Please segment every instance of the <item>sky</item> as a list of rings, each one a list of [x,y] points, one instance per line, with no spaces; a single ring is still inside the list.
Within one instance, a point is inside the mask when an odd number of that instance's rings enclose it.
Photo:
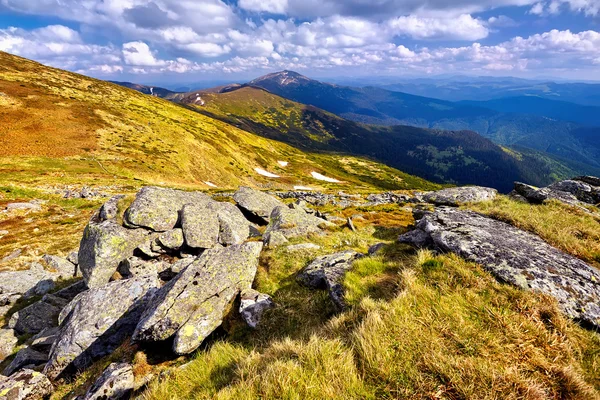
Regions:
[[[140,82],[193,82],[207,80],[240,81],[284,69],[293,70],[314,77],[432,76],[450,74],[486,76],[550,77],[584,80],[600,80],[600,0],[217,0],[0,0],[0,50],[32,59],[53,66],[104,79]]]

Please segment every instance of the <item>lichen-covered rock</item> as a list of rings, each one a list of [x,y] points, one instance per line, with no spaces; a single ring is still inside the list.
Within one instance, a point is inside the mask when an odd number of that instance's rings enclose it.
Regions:
[[[126,197],[122,195],[118,195],[112,197],[102,206],[98,212],[99,221],[114,220],[118,217],[118,205],[121,200]]]
[[[226,246],[241,244],[248,239],[250,233],[249,230],[249,223],[246,219],[241,211],[234,205],[230,203],[213,202],[208,205],[209,212],[215,213],[219,222],[219,233],[218,242],[223,245]]]
[[[482,265],[499,280],[521,288],[534,290],[553,296],[568,316],[596,327],[600,327],[600,272],[582,261],[551,246],[538,237],[507,224],[470,211],[442,207],[433,212],[424,214],[416,226],[416,231],[401,236],[399,240],[402,242],[428,246],[442,251],[453,252],[468,260]],[[420,238],[426,237],[425,243],[420,239],[415,242],[415,237]],[[414,232],[420,232],[417,236]]]
[[[8,379],[0,382],[0,400],[42,400],[51,395],[54,389],[48,378],[43,374],[29,369],[25,369],[13,375]]]
[[[78,256],[80,269],[84,279],[89,288],[99,287],[109,282],[110,279],[122,261],[133,255],[133,251],[147,239],[148,232],[140,229],[127,229],[110,220],[102,222],[97,222],[92,220],[85,229],[80,245]]]
[[[39,301],[13,314],[9,321],[8,326],[20,334],[37,334],[45,329],[57,326],[57,320],[61,311],[68,303],[68,301],[55,295],[47,294]]]
[[[155,187],[144,187],[138,193],[134,201],[125,213],[125,221],[128,226],[147,228],[159,232],[165,232],[174,229],[179,219],[179,213],[185,204],[205,205],[212,201],[210,197],[203,193],[197,192],[188,192],[170,189]]]
[[[345,309],[343,279],[347,271],[351,269],[354,261],[363,256],[355,251],[349,250],[342,252],[320,257],[316,259],[300,272],[297,277],[298,282],[305,286],[314,289],[327,289],[332,300],[339,310]]]
[[[77,268],[75,264],[72,263],[66,259],[61,257],[46,254],[42,258],[45,263],[52,269],[58,273],[63,279],[69,279],[75,277],[77,272]]]
[[[268,232],[270,233],[264,235],[263,240],[264,243],[267,247],[272,248],[278,247],[286,244],[289,243],[288,239],[286,238],[282,232],[276,231],[272,231],[274,232]]]
[[[212,248],[218,243],[220,230],[220,226],[219,221],[215,213],[207,209],[207,204],[188,204],[183,207],[181,214],[182,228],[186,243],[189,247],[199,249],[208,249]]]
[[[438,205],[457,206],[464,203],[474,203],[492,200],[496,197],[498,193],[496,189],[474,186],[469,186],[467,187],[461,187],[449,188],[427,194],[423,197],[426,202]]]
[[[18,339],[13,329],[0,329],[0,361],[2,361],[12,354],[16,347],[18,343]]]
[[[549,200],[556,200],[566,204],[574,206],[586,211],[589,211],[582,206],[586,204],[586,200],[590,200],[590,204],[596,204],[592,202],[592,193],[589,185],[576,181],[562,181],[545,188],[538,188],[519,182],[515,182],[514,187],[514,191],[525,198],[529,202],[535,204],[541,204]],[[584,190],[585,186],[590,190]]]
[[[242,245],[236,245],[225,248],[215,248],[207,251],[162,288],[158,292],[144,313],[133,335],[135,341],[162,341],[174,336],[174,351],[178,354],[189,354],[200,346],[204,339],[220,326],[228,307],[239,292],[250,287],[256,274],[262,243],[256,242],[249,242]]]
[[[118,271],[123,277],[128,278],[139,276],[152,275],[158,275],[164,272],[170,268],[170,264],[164,261],[156,260],[144,260],[137,257],[133,256],[128,258],[120,264]]]
[[[2,374],[8,377],[22,368],[28,366],[38,366],[43,364],[47,362],[48,358],[48,354],[29,348],[24,348],[17,353],[15,357],[12,361],[4,370]]]
[[[573,178],[573,180],[583,182],[596,187],[600,187],[600,177],[588,176],[581,176]]]
[[[259,326],[261,318],[265,311],[274,307],[275,307],[275,304],[269,295],[260,293],[252,289],[248,289],[241,292],[241,297],[239,312],[244,320],[251,328],[255,329]]]
[[[233,197],[238,205],[253,221],[265,224],[269,223],[269,219],[274,209],[278,207],[285,207],[285,204],[276,198],[270,195],[248,187],[240,187]]]
[[[184,237],[182,229],[177,228],[172,230],[165,232],[159,235],[158,239],[158,244],[164,248],[170,250],[179,250],[184,244]]]
[[[7,294],[19,294],[27,297],[35,295],[42,295],[46,293],[45,288],[51,284],[50,291],[53,287],[53,281],[60,279],[61,274],[46,270],[40,263],[31,263],[30,269],[21,271],[10,271],[0,272],[0,293]]]
[[[575,180],[565,180],[552,184],[547,188],[553,191],[560,191],[569,193],[576,197],[579,201],[590,204],[596,204],[600,203],[600,187],[594,187],[584,182]]]
[[[82,400],[117,400],[126,398],[131,393],[134,388],[134,375],[132,365],[125,363],[111,363],[104,371],[97,381],[92,385]]]
[[[91,289],[77,296],[68,306],[64,308],[59,317],[61,328],[58,339],[52,348],[49,360],[44,371],[51,379],[55,379],[69,369],[82,369],[89,366],[91,362],[112,352],[121,345],[124,340],[131,335],[159,282],[157,276],[145,276],[125,280],[112,282],[100,287]]]
[[[323,228],[330,226],[335,226],[334,224],[309,214],[301,210],[293,209],[284,206],[282,207],[276,207],[272,212],[269,225],[268,225],[264,236],[267,241],[269,236],[274,232],[279,232],[288,239],[307,235],[311,233],[321,233]]]

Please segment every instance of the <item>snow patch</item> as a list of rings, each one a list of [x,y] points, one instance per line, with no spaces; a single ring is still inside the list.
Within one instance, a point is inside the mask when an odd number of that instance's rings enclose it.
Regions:
[[[217,188],[219,187],[213,183],[209,181],[207,181],[203,182],[208,186],[210,187]]]
[[[319,180],[332,183],[342,183],[342,182],[336,179],[328,177],[316,172],[311,172],[312,177],[318,180]]]
[[[278,164],[282,167],[287,167],[289,164],[289,162],[285,161],[278,161]]]
[[[255,171],[259,174],[266,177],[273,178],[280,178],[280,176],[274,174],[260,168],[255,168]]]

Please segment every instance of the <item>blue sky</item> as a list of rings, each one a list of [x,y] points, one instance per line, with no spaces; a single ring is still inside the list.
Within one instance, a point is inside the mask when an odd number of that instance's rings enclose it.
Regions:
[[[326,77],[355,76],[432,76],[443,74],[514,76],[531,78],[552,76],[565,79],[600,80],[600,0],[314,0],[0,0],[0,49],[54,66],[105,79],[128,80],[139,82],[190,82],[206,80],[244,80],[278,70],[291,69],[311,76]]]

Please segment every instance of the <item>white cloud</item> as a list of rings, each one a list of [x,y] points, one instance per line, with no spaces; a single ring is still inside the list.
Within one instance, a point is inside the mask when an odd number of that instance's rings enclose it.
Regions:
[[[275,14],[286,14],[288,7],[288,0],[239,0],[238,4],[240,8],[250,11],[257,12],[265,12]]]
[[[166,64],[165,61],[157,59],[146,43],[139,41],[135,42],[123,43],[123,57],[126,64],[135,66],[150,67],[162,66]]]
[[[484,22],[467,14],[464,14],[457,17],[451,18],[423,18],[412,15],[399,17],[394,19],[389,22],[390,27],[395,34],[409,36],[416,39],[430,39],[435,38],[449,40],[478,40],[488,36],[489,31]]]

